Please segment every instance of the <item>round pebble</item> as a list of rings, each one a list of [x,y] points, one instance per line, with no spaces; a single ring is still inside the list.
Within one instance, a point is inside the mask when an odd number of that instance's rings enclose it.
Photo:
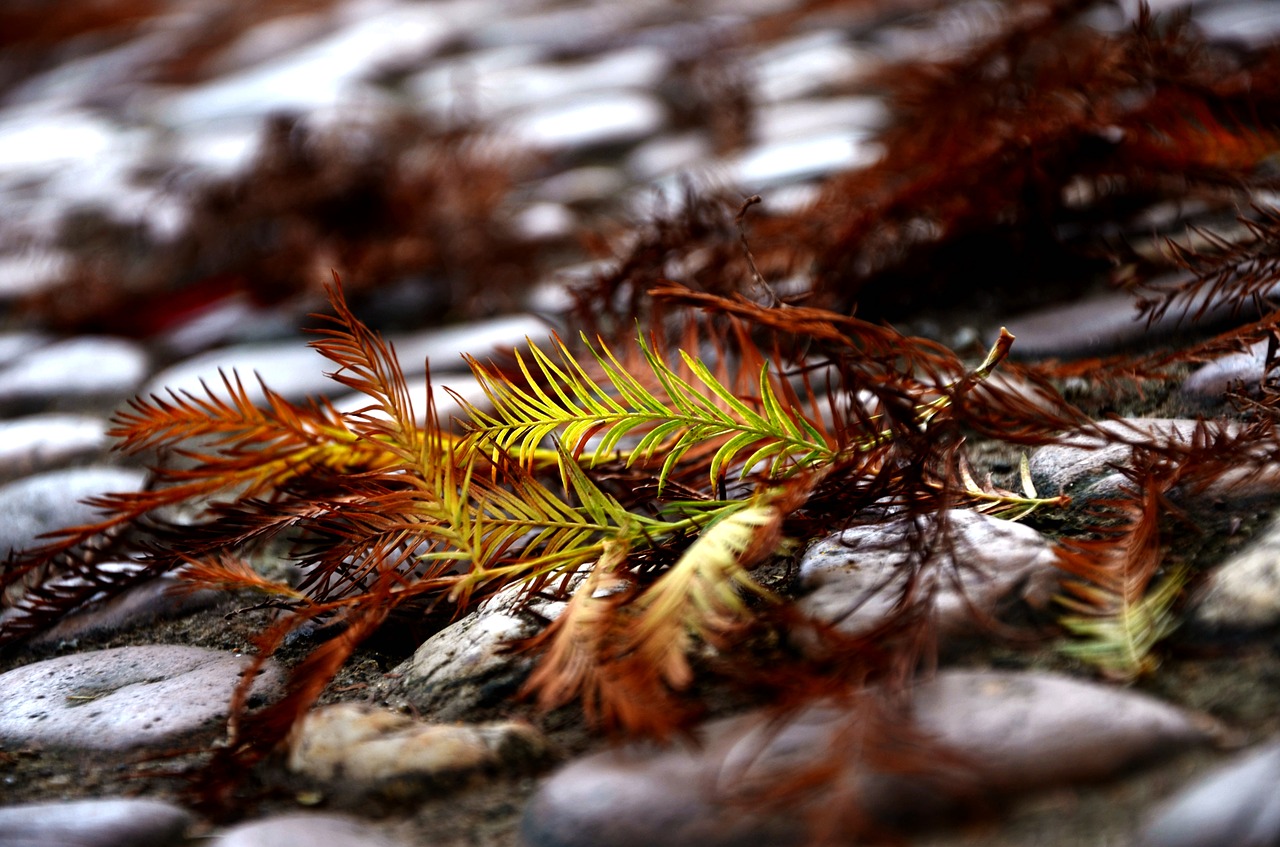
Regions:
[[[1025,525],[966,510],[951,510],[947,516],[948,538],[939,538],[928,546],[936,552],[927,571],[919,570],[922,551],[913,550],[913,543],[931,538],[937,525],[921,527],[922,536],[912,537],[914,522],[893,521],[852,528],[812,544],[800,563],[800,585],[809,592],[798,603],[798,608],[809,616],[834,626],[851,635],[878,627],[895,612],[908,584],[919,579],[921,573],[937,575],[933,612],[941,641],[975,626],[975,613],[993,616],[1004,599],[1016,593],[1038,608],[1047,605],[1057,590],[1060,573],[1053,545],[1040,533]],[[950,543],[948,550],[938,546]]]
[[[145,799],[96,799],[90,800],[31,804],[0,808],[0,847],[163,847],[185,843],[184,833],[193,822],[193,816],[184,809],[162,801]]]
[[[343,703],[318,708],[306,717],[291,739],[288,769],[323,784],[325,791],[349,798],[374,792],[401,798],[455,784],[472,774],[486,770],[523,769],[547,756],[550,744],[542,734],[527,722],[505,721],[480,724],[429,724],[396,712],[362,704]]]
[[[232,692],[249,662],[247,657],[194,647],[167,645],[150,645],[109,649],[52,658],[0,674],[0,742],[7,746],[35,745],[116,752],[168,746],[213,729],[225,717]],[[274,664],[269,664],[255,685],[253,698],[260,700],[277,694],[281,678]]]
[[[1273,742],[1258,750],[1250,751],[1189,786],[1158,807],[1142,829],[1137,840],[1137,847],[1272,847],[1280,842],[1280,743]]]
[[[634,847],[659,843],[672,847],[707,847],[805,843],[803,821],[833,802],[858,802],[857,815],[885,826],[906,827],[953,817],[979,797],[1003,805],[1014,795],[1058,785],[1107,778],[1146,760],[1221,739],[1221,729],[1209,718],[1170,706],[1142,694],[1046,673],[946,671],[918,687],[914,702],[915,729],[958,757],[949,782],[913,772],[875,773],[853,766],[843,781],[853,792],[840,798],[817,791],[782,810],[733,798],[742,785],[765,794],[801,767],[829,761],[839,742],[845,712],[835,707],[810,707],[779,725],[760,713],[715,721],[702,728],[697,746],[680,744],[665,748],[631,745],[578,759],[547,779],[528,806],[520,829],[525,847]]]
[[[205,843],[210,847],[321,847],[407,847],[404,843],[393,839],[373,826],[347,817],[322,814],[294,814],[279,816],[240,825],[221,833]]]
[[[149,367],[147,355],[138,344],[124,339],[108,337],[80,337],[52,343],[21,357],[0,371],[0,403],[12,403],[30,400],[55,400],[63,406],[82,398],[113,397],[123,399],[135,390],[145,377]]]
[[[1280,623],[1280,523],[1273,521],[1244,549],[1230,556],[1210,572],[1207,583],[1193,603],[1189,618],[1197,624],[1214,631],[1244,631],[1269,629]]]
[[[105,420],[97,416],[62,414],[40,414],[0,422],[0,477],[22,475],[67,464],[75,460],[103,454],[111,444]]]

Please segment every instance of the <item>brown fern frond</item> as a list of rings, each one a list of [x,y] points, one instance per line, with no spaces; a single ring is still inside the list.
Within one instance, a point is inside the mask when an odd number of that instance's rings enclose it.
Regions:
[[[424,435],[417,422],[405,377],[393,350],[378,334],[371,331],[355,317],[347,304],[336,271],[332,284],[326,286],[326,293],[336,313],[332,316],[324,316],[335,328],[312,330],[319,338],[310,345],[338,366],[338,370],[328,375],[335,381],[370,398],[372,404],[352,415],[365,439],[376,440],[398,455],[408,464],[423,461]]]
[[[1202,240],[1213,247],[1194,251],[1171,238],[1166,241],[1172,260],[1191,275],[1187,281],[1160,291],[1143,291],[1137,305],[1149,323],[1159,320],[1172,309],[1183,319],[1197,322],[1216,304],[1229,304],[1234,315],[1251,306],[1262,316],[1272,311],[1271,301],[1280,282],[1280,210],[1254,206],[1254,218],[1239,218],[1249,236],[1241,241],[1228,242],[1210,232],[1201,232]]]

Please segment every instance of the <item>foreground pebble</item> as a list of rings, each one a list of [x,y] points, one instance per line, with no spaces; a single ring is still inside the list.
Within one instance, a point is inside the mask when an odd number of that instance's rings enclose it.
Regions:
[[[859,799],[859,809],[830,805],[841,799],[813,792],[782,809],[769,809],[735,794],[743,789],[770,797],[802,768],[824,763],[847,764],[840,750],[840,732],[848,727],[848,714],[835,707],[812,707],[775,726],[758,713],[712,722],[700,734],[701,746],[648,747],[635,745],[582,758],[550,777],[527,807],[521,830],[525,847],[573,847],[606,844],[616,847],[661,843],[670,847],[712,847],[753,844],[789,845],[805,842],[805,822],[821,815],[852,816],[855,812],[874,824],[909,827],[949,817],[976,801],[999,803],[1013,795],[1057,785],[1103,779],[1143,761],[1220,739],[1220,729],[1209,719],[1136,693],[1051,674],[947,671],[916,689],[913,728],[939,747],[915,753],[932,761],[931,773],[951,773],[949,783],[911,772],[877,773],[854,766],[845,781]]]
[[[344,816],[295,814],[275,817],[239,825],[205,842],[211,847],[405,847],[404,843],[392,839],[371,825]]]
[[[1245,754],[1188,787],[1157,808],[1141,831],[1138,841],[1139,847],[1269,847],[1280,843],[1280,743],[1273,742],[1262,749]]]
[[[474,612],[437,633],[420,645],[411,658],[395,669],[394,676],[399,679],[394,692],[420,713],[438,720],[462,720],[474,715],[475,710],[495,707],[504,704],[517,693],[532,665],[531,658],[510,654],[507,648],[511,642],[532,636],[540,630],[534,614],[547,621],[557,617],[565,603],[534,600],[530,605],[530,615],[517,611],[517,602],[522,586],[512,586],[480,604]]]
[[[1029,526],[966,510],[948,511],[944,536],[937,520],[917,528],[914,521],[883,522],[852,528],[817,542],[805,554],[800,565],[800,585],[809,592],[797,604],[801,612],[851,635],[868,631],[886,622],[896,612],[909,585],[924,593],[933,580],[933,612],[940,640],[973,629],[979,623],[978,616],[994,617],[1002,600],[1016,593],[1037,608],[1046,605],[1058,589],[1057,556],[1050,542]],[[920,567],[927,556],[928,568]]]
[[[168,746],[211,730],[226,716],[231,695],[250,661],[247,657],[195,647],[168,645],[151,645],[108,649],[59,657],[20,667],[0,675],[0,746],[39,746],[108,751],[127,751]],[[280,676],[274,664],[269,664],[255,684],[250,705],[279,692]]]
[[[185,843],[184,834],[193,821],[192,815],[183,809],[161,801],[144,799],[99,799],[60,803],[52,802],[0,808],[0,846],[5,847],[162,847]]]
[[[321,784],[326,792],[349,798],[367,794],[377,794],[401,799],[465,781],[469,775],[505,767],[522,769],[548,755],[549,741],[536,729],[526,722],[506,721],[478,724],[429,724],[395,712],[361,704],[347,703],[321,707],[306,717],[292,739],[288,769]]]

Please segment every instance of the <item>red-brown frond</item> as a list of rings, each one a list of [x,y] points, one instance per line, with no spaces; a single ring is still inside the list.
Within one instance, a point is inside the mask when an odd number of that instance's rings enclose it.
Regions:
[[[368,410],[356,414],[366,438],[384,437],[385,448],[411,464],[421,458],[423,432],[418,426],[405,378],[393,349],[379,334],[371,331],[354,316],[346,302],[335,272],[333,284],[325,287],[337,317],[322,316],[335,324],[337,328],[313,330],[319,338],[310,345],[340,368],[329,376],[350,389],[368,395],[372,402]]]

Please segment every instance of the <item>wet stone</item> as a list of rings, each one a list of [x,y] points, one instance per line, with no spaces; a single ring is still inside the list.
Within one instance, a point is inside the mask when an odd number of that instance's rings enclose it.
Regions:
[[[318,782],[325,794],[349,800],[375,794],[400,800],[434,790],[456,786],[482,772],[522,771],[548,756],[549,741],[528,722],[504,721],[476,724],[431,724],[385,709],[348,702],[322,707],[309,714],[293,737],[288,763],[289,770]]]
[[[112,441],[107,435],[106,420],[95,416],[64,414],[41,414],[0,422],[0,478],[19,476],[68,464],[78,459],[102,455],[111,445]]]
[[[730,164],[730,172],[736,183],[751,191],[763,190],[806,180],[816,179],[837,171],[869,165],[879,158],[881,151],[879,146],[868,141],[865,133],[838,131],[799,139],[770,142],[747,151]]]
[[[1034,485],[1044,497],[1065,493],[1077,499],[1113,497],[1129,484],[1126,476],[1117,469],[1131,462],[1133,447],[1095,435],[1079,434],[1064,437],[1060,443],[1040,448],[1031,455],[1029,465]],[[1268,460],[1276,445],[1258,442],[1256,454],[1243,449],[1234,465],[1196,489],[1182,489],[1181,494],[1205,501],[1242,501],[1250,498],[1271,496],[1280,491],[1280,464]],[[1188,419],[1130,418],[1104,421],[1097,426],[1114,438],[1159,445],[1189,446],[1199,423]],[[1212,422],[1207,425],[1220,430],[1228,437],[1240,433],[1239,425],[1231,422]]]
[[[1265,630],[1280,624],[1280,522],[1272,521],[1248,547],[1234,554],[1213,569],[1204,588],[1198,595],[1190,612],[1190,621],[1201,627],[1217,632]]]
[[[758,81],[758,96],[762,102],[771,103],[822,93],[846,85],[871,69],[876,62],[862,50],[846,41],[843,33],[832,29],[805,35],[769,46],[756,55],[750,62],[753,74]]]
[[[257,378],[262,379],[271,390],[290,400],[299,400],[306,397],[330,394],[345,389],[326,376],[324,372],[335,370],[334,364],[309,347],[300,339],[289,339],[285,341],[241,345],[197,355],[176,364],[152,376],[141,394],[168,397],[169,390],[178,393],[189,392],[198,397],[207,396],[205,385],[221,398],[229,396],[220,373],[233,380],[237,374],[252,402],[262,402],[264,397]]]
[[[657,133],[665,127],[666,117],[662,104],[650,94],[632,90],[615,90],[583,94],[531,109],[509,121],[510,130],[522,145],[561,153],[583,151],[603,146],[633,143]]]
[[[952,817],[978,797],[998,808],[1012,796],[1054,786],[1108,778],[1147,760],[1218,740],[1221,729],[1204,715],[1183,711],[1143,695],[1052,674],[949,671],[918,687],[914,704],[915,728],[966,763],[949,782],[856,768],[849,776],[862,815],[882,825],[905,827]],[[830,762],[838,747],[843,711],[815,705],[778,726],[757,713],[711,722],[699,734],[700,746],[629,746],[581,758],[550,777],[527,806],[521,832],[525,847],[574,847],[603,844],[621,847],[659,843],[673,847],[738,847],[753,844],[787,845],[805,843],[804,816],[828,807],[833,799],[816,792],[773,812],[742,797],[743,789],[764,795],[803,767]]]
[[[483,408],[488,404],[487,397],[478,380],[471,374],[446,374],[433,374],[431,388],[437,419],[446,427],[457,429],[456,422],[468,419],[464,407],[458,399]],[[356,392],[334,399],[333,404],[338,411],[349,413],[360,412],[374,418],[386,417],[380,409],[369,410],[372,401],[368,394]],[[421,424],[426,421],[428,384],[425,378],[411,378],[407,381],[408,395],[413,406],[416,420]]]
[[[1280,743],[1273,742],[1258,750],[1250,751],[1195,782],[1158,806],[1151,814],[1136,840],[1137,847],[1266,847],[1280,843]]]
[[[204,842],[210,847],[408,847],[403,843],[390,837],[371,825],[348,817],[325,814],[293,814],[278,816],[236,826]]]
[[[103,336],[76,338],[55,342],[24,355],[0,370],[0,405],[9,405],[53,401],[63,408],[100,399],[122,399],[131,394],[144,379],[149,369],[148,356],[139,345],[124,339]]]
[[[412,657],[395,669],[394,696],[405,700],[417,711],[436,720],[464,720],[479,710],[501,706],[517,693],[532,667],[531,659],[506,652],[507,643],[535,635],[540,628],[533,615],[516,612],[516,600],[521,586],[512,586],[480,604],[475,612],[443,629],[421,644]],[[544,620],[554,619],[564,608],[563,602],[533,601],[530,608]]]
[[[1181,393],[1186,399],[1205,405],[1222,404],[1230,390],[1242,390],[1247,394],[1256,394],[1260,382],[1265,375],[1266,358],[1268,343],[1264,341],[1250,347],[1247,352],[1232,354],[1215,359],[1192,373],[1182,382]]]
[[[162,801],[145,799],[96,799],[79,801],[40,803],[0,808],[0,847],[163,847],[185,843],[184,834],[193,821],[193,816],[185,810]]]
[[[0,333],[0,366],[7,366],[24,355],[47,345],[52,342],[53,338],[42,333],[29,332]],[[4,278],[5,264],[0,264],[0,279]]]
[[[1008,318],[1000,322],[1017,337],[1010,354],[1018,358],[1075,357],[1115,352],[1146,342],[1190,331],[1209,333],[1234,321],[1241,322],[1232,303],[1223,295],[1211,292],[1169,309],[1150,324],[1137,308],[1137,300],[1128,293],[1107,293],[1095,295],[1079,301],[1059,304]],[[1151,283],[1155,289],[1179,284],[1182,280],[1175,277]],[[1197,313],[1201,316],[1192,324],[1184,315]]]
[[[603,89],[631,88],[654,89],[666,73],[669,61],[661,51],[648,47],[633,47],[614,51],[573,62],[512,63],[490,69],[474,68],[469,84],[484,92],[484,96],[469,106],[475,118],[481,120],[497,118],[511,111],[553,104],[557,101]],[[412,89],[436,108],[451,104],[455,109],[460,106],[456,71],[451,83],[429,68],[424,74],[411,82]]]
[[[923,572],[938,576],[933,609],[941,640],[975,628],[975,613],[994,617],[1005,599],[1019,596],[1036,608],[1046,606],[1057,590],[1060,573],[1054,548],[1047,538],[1026,525],[966,510],[953,510],[947,513],[947,537],[935,537],[937,525],[923,527],[921,536],[912,535],[914,524],[906,521],[884,522],[852,528],[817,542],[807,550],[800,564],[800,586],[808,592],[798,602],[798,609],[806,615],[835,626],[841,631],[852,635],[875,628],[893,614],[910,579],[917,578],[922,555],[914,550],[915,542],[928,540],[927,550],[938,553]]]
[[[374,87],[360,84],[389,62],[424,59],[447,40],[453,32],[436,9],[408,4],[397,4],[364,16],[333,34],[267,61],[166,97],[155,97],[154,115],[160,122],[172,125],[263,118],[278,112],[300,112],[337,107],[353,100],[377,98]]]
[[[0,523],[0,550],[5,554],[12,550],[26,549],[39,543],[38,538],[45,533],[90,522],[98,516],[97,510],[79,501],[111,492],[129,492],[141,490],[147,474],[140,470],[100,466],[90,466],[48,472],[0,486],[0,514],[5,516]]]
[[[229,376],[238,374],[250,398],[258,403],[263,398],[258,377],[273,391],[294,402],[312,396],[333,396],[347,393],[349,389],[326,376],[338,369],[334,362],[306,345],[306,340],[294,338],[276,342],[239,345],[194,356],[158,373],[148,383],[143,393],[167,396],[169,391],[206,395],[202,382],[220,396],[228,396],[219,371]],[[428,359],[436,371],[465,367],[462,358],[463,352],[472,353],[483,361],[496,347],[521,345],[527,336],[542,342],[550,333],[548,324],[532,315],[515,314],[455,327],[446,327],[389,336],[387,340],[394,348],[405,376],[423,375]]]
[[[225,717],[232,692],[250,660],[235,654],[170,644],[116,648],[57,657],[14,669],[0,676],[0,743],[9,746],[33,745],[107,751],[123,751],[166,746],[214,730]],[[281,678],[274,664],[268,664],[251,693],[251,705],[278,692]]]

